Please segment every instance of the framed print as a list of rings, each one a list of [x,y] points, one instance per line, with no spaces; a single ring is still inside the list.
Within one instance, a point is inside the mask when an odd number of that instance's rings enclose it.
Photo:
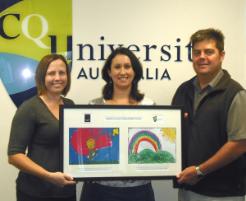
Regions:
[[[182,111],[181,107],[164,106],[127,106],[93,105],[75,105],[71,106],[61,106],[60,111],[61,153],[61,164],[63,172],[68,173],[76,179],[97,179],[130,178],[134,177],[141,178],[166,178],[174,176],[181,171],[181,139],[182,117]]]

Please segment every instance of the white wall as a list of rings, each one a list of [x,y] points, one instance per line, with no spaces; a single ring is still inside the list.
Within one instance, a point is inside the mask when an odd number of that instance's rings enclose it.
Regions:
[[[101,89],[104,83],[101,79],[94,80],[90,79],[76,79],[82,67],[87,70],[91,67],[94,69],[103,65],[103,61],[98,61],[78,60],[79,57],[78,44],[91,44],[95,49],[96,60],[100,54],[99,44],[123,44],[127,46],[131,44],[135,44],[142,48],[140,51],[134,53],[139,57],[145,69],[152,71],[158,66],[159,72],[166,68],[171,76],[171,80],[144,80],[140,82],[140,90],[153,99],[159,104],[169,104],[173,93],[179,84],[194,75],[191,63],[187,59],[187,50],[184,46],[188,44],[190,35],[199,29],[212,27],[221,29],[225,36],[225,47],[226,55],[223,67],[231,73],[232,77],[242,82],[245,69],[243,67],[245,60],[246,32],[245,27],[245,16],[246,2],[242,0],[233,1],[229,0],[213,1],[215,0],[207,0],[205,4],[202,0],[190,0],[186,1],[178,0],[156,0],[152,1],[144,0],[137,0],[133,1],[129,0],[122,1],[116,0],[106,0],[102,1],[92,0],[74,0],[73,11],[73,72],[72,70],[73,82],[69,96],[73,98],[77,103],[86,103],[91,99],[101,95]],[[166,44],[170,45],[172,57],[169,62],[160,61],[160,47]],[[152,62],[143,61],[145,54],[143,46],[147,44],[156,44],[158,49],[151,51]],[[178,44],[181,49],[181,54],[182,62],[175,62],[176,50]],[[105,55],[108,55],[110,51],[105,47]],[[84,57],[88,59],[88,52],[85,51]],[[104,36],[104,41],[100,40],[100,36]],[[176,38],[180,38],[181,42],[176,42]],[[91,91],[87,90],[90,85]]]

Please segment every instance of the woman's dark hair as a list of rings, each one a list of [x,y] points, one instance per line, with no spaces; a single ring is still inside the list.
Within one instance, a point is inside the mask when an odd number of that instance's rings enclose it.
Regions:
[[[138,89],[138,83],[139,81],[142,77],[143,73],[143,69],[141,64],[139,60],[133,53],[133,52],[126,48],[122,47],[115,49],[109,56],[105,62],[105,63],[102,69],[102,77],[106,82],[106,84],[103,89],[103,98],[106,100],[112,99],[113,97],[113,85],[112,80],[108,73],[111,69],[112,60],[118,55],[126,55],[130,59],[133,70],[135,74],[135,76],[132,82],[132,86],[130,94],[130,97],[138,102],[142,100],[144,96],[144,94],[140,93]]]
[[[36,70],[35,77],[36,85],[39,96],[47,91],[45,84],[45,77],[49,66],[51,62],[52,62],[59,59],[63,61],[64,62],[66,66],[67,78],[67,84],[62,93],[65,96],[67,94],[70,88],[71,83],[71,79],[70,70],[67,62],[63,55],[55,54],[48,54],[41,59],[38,65]]]

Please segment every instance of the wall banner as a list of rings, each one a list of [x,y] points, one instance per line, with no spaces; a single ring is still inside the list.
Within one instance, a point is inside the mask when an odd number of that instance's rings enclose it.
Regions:
[[[0,78],[8,93],[17,107],[26,99],[36,94],[36,90],[34,76],[36,67],[39,60],[45,55],[51,53],[56,53],[63,54],[71,62],[72,38],[72,0],[1,0],[0,5]]]
[[[226,35],[225,47],[228,54],[222,66],[231,72],[230,73],[240,77],[243,73],[242,65],[244,56],[242,52],[245,47],[244,29],[245,25],[245,19],[243,18],[245,11],[245,1],[239,0],[236,4],[225,0],[223,3],[211,0],[201,6],[201,1],[193,0],[184,1],[176,0],[156,0],[152,1],[144,0],[127,0],[123,1],[115,0],[106,0],[102,1],[94,0],[73,0],[73,58],[72,87],[69,93],[77,103],[88,103],[89,100],[101,95],[104,83],[101,77],[101,70],[104,63],[110,53],[115,49],[122,46],[126,47],[133,51],[143,65],[143,77],[139,84],[141,91],[158,103],[166,104],[170,104],[172,96],[177,88],[182,82],[191,78],[194,74],[191,61],[191,46],[189,42],[190,36],[196,31],[200,29],[213,28],[219,29]],[[209,11],[209,14],[204,15],[204,10]],[[87,91],[89,85],[91,89],[89,94]],[[235,38],[240,42],[235,45]],[[239,53],[238,49],[242,49]]]

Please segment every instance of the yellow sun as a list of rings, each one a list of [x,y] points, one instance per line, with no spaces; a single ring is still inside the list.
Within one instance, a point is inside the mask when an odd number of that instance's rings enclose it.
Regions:
[[[163,136],[167,138],[169,141],[174,142],[176,141],[176,129],[174,128],[164,128],[162,129],[163,135]]]

